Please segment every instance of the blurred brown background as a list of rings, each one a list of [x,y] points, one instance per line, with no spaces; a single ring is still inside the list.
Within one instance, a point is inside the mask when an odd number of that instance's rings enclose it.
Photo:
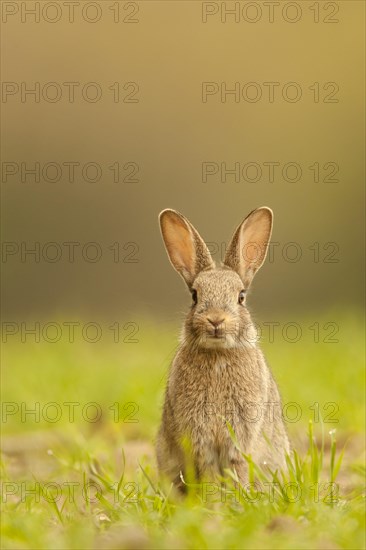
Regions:
[[[273,262],[269,260],[256,279],[251,304],[258,312],[313,311],[360,307],[363,300],[364,58],[364,3],[359,1],[321,2],[297,2],[302,14],[297,23],[285,20],[297,18],[294,9],[280,2],[271,24],[265,2],[239,3],[240,16],[222,14],[221,2],[177,1],[110,2],[105,0],[81,13],[84,1],[76,4],[73,24],[64,2],[55,2],[37,16],[22,14],[19,2],[2,2],[2,148],[3,320],[53,318],[60,315],[117,318],[144,312],[173,317],[189,303],[182,282],[169,265],[156,221],[159,211],[169,206],[185,213],[207,241],[222,246],[248,212],[260,205],[270,205],[275,214]],[[225,83],[228,89],[251,82],[258,83],[247,90],[250,97],[259,86],[263,96],[256,103],[217,93],[202,101],[203,82]],[[242,174],[220,181],[222,162],[230,169],[236,164],[258,163],[263,173],[258,181],[245,181]],[[282,91],[287,82],[297,82],[303,95],[296,103],[283,98]],[[58,181],[46,181],[41,168],[51,161],[64,168]],[[89,82],[96,82],[103,95],[97,103],[83,98],[81,90]],[[297,163],[303,172],[299,181],[286,181],[281,170],[289,162]],[[92,259],[97,249],[103,254],[95,263],[82,258],[81,247],[90,241],[98,244],[87,249]],[[93,166],[85,179],[81,167],[90,162],[100,166],[101,180],[94,182]],[[29,168],[40,162],[40,182],[22,172],[21,162]],[[22,241],[29,248],[40,246],[39,263],[31,255],[21,258]],[[202,182],[202,165],[207,161],[218,172]],[[57,243],[46,250],[51,259],[60,248],[63,256],[54,262],[43,259],[44,244]],[[31,95],[21,96],[22,87],[33,88],[39,83],[39,102]],[[70,263],[66,242],[80,242]],[[74,103],[69,101],[67,82],[76,82]],[[273,103],[268,99],[268,82],[277,82]],[[66,163],[76,162],[74,182],[70,182]],[[297,263],[283,257],[286,251],[291,258],[300,246],[302,257]],[[267,163],[280,163],[271,182]],[[120,164],[120,182],[113,182],[115,162]],[[50,99],[61,88],[60,101],[45,100],[42,92]],[[120,101],[114,103],[117,81],[120,87]],[[319,163],[319,181],[314,181],[315,163]],[[48,179],[56,178],[55,168],[50,166]],[[253,166],[248,168],[249,179],[255,179]],[[121,254],[115,263],[116,241]],[[132,171],[134,181],[122,181]],[[235,2],[226,2],[227,10],[235,7]],[[296,249],[286,248],[289,242],[296,242]],[[84,19],[100,16],[94,24]],[[287,179],[295,178],[290,166]],[[93,85],[86,90],[93,99]],[[34,2],[26,2],[27,8],[34,9]],[[119,22],[114,22],[119,4]]]

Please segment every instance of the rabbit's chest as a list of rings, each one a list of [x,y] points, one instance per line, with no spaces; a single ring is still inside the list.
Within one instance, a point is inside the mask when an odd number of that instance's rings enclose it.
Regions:
[[[178,398],[176,411],[180,419],[182,432],[190,436],[193,440],[205,442],[210,446],[221,446],[231,440],[227,425],[228,421],[238,436],[244,435],[253,407],[257,405],[261,399],[260,392],[252,390],[254,386],[260,390],[261,386],[260,380],[253,380],[240,369],[222,361],[218,361],[209,367],[199,365],[194,370],[195,376],[192,376],[192,371],[180,377]]]

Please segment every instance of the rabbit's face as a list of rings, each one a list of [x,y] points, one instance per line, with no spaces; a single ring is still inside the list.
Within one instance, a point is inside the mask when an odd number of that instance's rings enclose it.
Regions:
[[[229,244],[222,267],[217,268],[204,241],[192,224],[179,212],[169,209],[162,211],[159,217],[162,235],[170,261],[175,269],[183,278],[192,294],[193,303],[185,324],[183,339],[189,345],[207,348],[219,349],[256,346],[256,332],[245,305],[245,292],[259,268],[264,262],[272,229],[272,211],[265,206],[251,212],[237,228]]]
[[[185,329],[185,337],[192,341],[196,346],[207,348],[231,348],[248,346],[255,344],[256,339],[253,326],[248,311],[245,306],[245,291],[242,280],[236,272],[224,267],[200,272],[194,281],[191,288],[193,304],[187,318]]]

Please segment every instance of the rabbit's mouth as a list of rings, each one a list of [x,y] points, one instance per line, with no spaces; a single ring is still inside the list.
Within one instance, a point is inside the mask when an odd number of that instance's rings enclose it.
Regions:
[[[224,330],[220,330],[216,329],[217,330],[206,330],[204,336],[201,341],[202,345],[207,348],[228,348],[233,347],[232,337]]]
[[[185,328],[183,339],[191,337],[196,347],[219,349],[227,349],[247,347],[250,343],[246,341],[248,330],[243,331],[241,328],[243,322],[236,318],[227,311],[210,309],[210,311],[198,312],[187,320]]]
[[[207,330],[206,332],[209,338],[218,339],[225,339],[226,335],[224,329],[218,328],[216,328],[212,330]]]

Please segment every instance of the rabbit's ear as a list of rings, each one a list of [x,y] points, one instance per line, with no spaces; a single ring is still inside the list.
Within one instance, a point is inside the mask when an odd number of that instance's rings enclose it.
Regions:
[[[161,211],[159,218],[162,235],[169,258],[176,271],[182,276],[189,287],[191,286],[195,278],[200,271],[206,268],[214,268],[215,266],[209,251],[205,243],[199,234],[186,218],[176,211],[169,209]]]
[[[271,209],[267,207],[261,207],[251,212],[239,226],[235,232],[227,250],[224,261],[224,265],[228,266],[239,274],[246,288],[249,286],[255,274],[262,265],[265,259],[272,231],[273,217],[273,213]]]

